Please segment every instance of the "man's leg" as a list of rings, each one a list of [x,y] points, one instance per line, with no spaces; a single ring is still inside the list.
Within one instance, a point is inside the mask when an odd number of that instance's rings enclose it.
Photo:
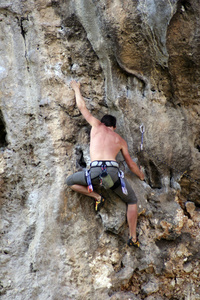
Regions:
[[[128,221],[130,237],[132,237],[133,242],[136,242],[137,238],[136,234],[137,220],[137,204],[128,204],[127,215],[127,221]]]
[[[77,192],[96,199],[99,201],[101,200],[101,195],[100,195],[97,193],[93,191],[91,192],[88,191],[87,186],[77,185],[79,184],[75,184],[69,187],[71,188],[71,189]]]
[[[77,172],[67,177],[66,182],[69,187],[73,190],[80,193],[96,199],[99,200],[101,199],[101,196],[93,191],[94,192],[89,193],[87,188],[87,184],[85,176],[85,171],[79,171],[81,172]]]
[[[67,185],[73,190],[76,192],[80,193],[93,198],[95,199],[95,211],[98,212],[105,202],[105,198],[103,197],[99,194],[93,191],[91,192],[88,191],[86,179],[85,175],[85,171],[79,171],[81,172],[77,172],[69,176],[66,180]],[[98,179],[98,176],[97,177]]]

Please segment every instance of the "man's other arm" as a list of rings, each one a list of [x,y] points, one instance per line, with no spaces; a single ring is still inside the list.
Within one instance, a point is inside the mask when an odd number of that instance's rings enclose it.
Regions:
[[[87,108],[84,100],[81,94],[80,89],[80,83],[73,80],[70,84],[75,93],[76,102],[77,106],[79,109],[81,113],[89,124],[92,126],[98,126],[102,123],[99,120],[92,116],[92,115]]]
[[[128,151],[128,147],[126,142],[125,141],[124,139],[123,142],[121,143],[123,143],[121,151],[128,166],[131,171],[137,175],[140,179],[140,180],[144,180],[144,175],[143,173],[134,161],[132,160]]]

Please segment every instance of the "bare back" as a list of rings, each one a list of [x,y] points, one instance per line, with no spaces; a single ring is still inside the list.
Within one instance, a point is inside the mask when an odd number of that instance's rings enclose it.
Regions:
[[[84,100],[81,94],[80,89],[80,84],[73,80],[71,83],[71,85],[75,93],[76,101],[77,105],[83,116],[92,127],[91,133],[90,146],[90,151],[91,161],[98,160],[116,160],[116,156],[121,149],[121,151],[127,164],[131,171],[137,175],[141,180],[144,180],[144,174],[140,170],[135,162],[132,160],[128,151],[128,147],[126,141],[115,132],[113,127],[107,127],[94,117],[87,108]]]
[[[99,126],[93,127],[92,128],[91,132],[90,149],[90,153],[91,161],[98,160],[116,160],[116,157],[119,151],[122,149],[123,139],[116,133],[110,128],[101,123]]]

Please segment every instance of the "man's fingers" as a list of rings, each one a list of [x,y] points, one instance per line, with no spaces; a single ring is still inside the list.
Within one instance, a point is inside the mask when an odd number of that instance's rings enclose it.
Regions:
[[[139,168],[141,173],[142,173],[142,175],[140,179],[143,180],[145,179],[145,171],[144,167],[140,166]]]
[[[73,79],[70,83],[71,87],[72,86],[77,83],[76,82],[75,79],[74,81]]]
[[[80,82],[78,82],[74,80],[73,79],[70,83],[70,84],[73,89],[77,87],[80,88]]]

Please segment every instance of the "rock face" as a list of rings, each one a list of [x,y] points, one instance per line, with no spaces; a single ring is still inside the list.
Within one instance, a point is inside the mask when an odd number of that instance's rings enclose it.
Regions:
[[[200,241],[200,85],[200,0],[173,0],[169,1],[153,0],[122,1],[86,0],[41,0],[13,1],[1,0],[0,5],[0,179],[1,215],[1,300],[56,299],[113,299],[200,299],[199,277],[200,269],[199,257]],[[146,182],[142,182],[129,172],[120,155],[118,159],[133,187],[139,200],[138,230],[141,249],[125,248],[128,235],[125,204],[111,192],[103,191],[106,198],[106,204],[99,214],[95,214],[92,199],[70,191],[65,184],[66,176],[87,166],[90,162],[88,145],[90,128],[76,107],[73,93],[69,85],[71,79],[80,80],[87,106],[96,117],[101,118],[106,112],[115,115],[118,120],[117,132],[127,141],[132,158],[145,168]],[[145,125],[144,150],[140,151],[141,134],[140,124]]]

